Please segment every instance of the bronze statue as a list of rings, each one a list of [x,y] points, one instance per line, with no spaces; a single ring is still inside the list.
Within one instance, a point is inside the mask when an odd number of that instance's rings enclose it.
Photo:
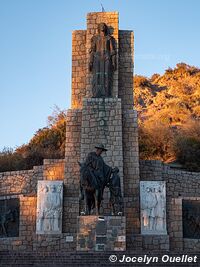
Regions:
[[[95,152],[90,152],[87,157],[85,163],[79,163],[80,167],[80,180],[81,196],[81,200],[84,200],[85,208],[84,215],[90,215],[92,209],[96,208],[96,215],[99,215],[101,202],[103,199],[103,193],[106,186],[110,188],[111,197],[110,201],[113,209],[113,215],[120,212],[119,216],[122,212],[121,211],[122,198],[121,196],[120,179],[118,173],[119,172],[118,168],[113,168],[107,165],[104,161],[101,155],[104,151],[108,150],[101,144],[99,145],[95,146],[96,150]]]
[[[100,23],[98,26],[98,34],[92,37],[91,42],[90,56],[89,65],[89,69],[92,73],[92,91],[93,97],[98,98],[102,97],[103,98],[112,96],[113,73],[116,69],[116,55],[115,40],[108,32],[108,26],[104,23]]]
[[[112,215],[121,215],[122,213],[123,204],[123,200],[121,192],[121,186],[120,181],[119,170],[116,166],[112,171],[113,173],[112,177],[111,177],[109,182],[108,185],[110,193],[110,198],[109,202],[112,209]]]
[[[95,146],[96,150],[95,152],[91,152],[88,154],[86,159],[84,163],[79,163],[80,167],[80,173],[81,177],[80,181],[81,193],[81,199],[86,201],[85,202],[85,214],[90,215],[91,211],[94,207],[96,210],[96,215],[99,215],[100,207],[103,196],[103,191],[109,180],[112,172],[112,168],[105,164],[105,163],[101,155],[104,151],[107,151],[103,145],[104,144],[100,144],[100,145]]]
[[[0,213],[0,236],[4,236],[7,237],[8,235],[8,228],[7,230],[8,225],[10,222],[14,222],[15,220],[15,216],[16,210],[12,210],[10,209],[8,210]]]

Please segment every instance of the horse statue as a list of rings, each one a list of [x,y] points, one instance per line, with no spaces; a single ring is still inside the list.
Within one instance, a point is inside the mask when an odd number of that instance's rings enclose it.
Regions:
[[[92,210],[95,208],[96,212],[96,216],[100,214],[100,208],[103,197],[103,192],[106,186],[107,188],[108,186],[110,193],[110,199],[109,203],[112,208],[112,215],[122,215],[122,203],[123,203],[122,199],[120,182],[120,178],[118,174],[119,173],[119,169],[118,168],[114,168],[112,172],[112,174],[109,179],[105,179],[100,187],[96,177],[94,175],[89,167],[86,163],[80,163],[79,161],[80,169],[80,178],[81,200],[84,200],[84,205],[85,211],[80,214],[85,215],[90,215]]]
[[[112,215],[122,215],[122,211],[123,207],[122,208],[123,203],[123,199],[122,197],[121,190],[120,177],[118,173],[119,173],[119,169],[116,167],[115,167],[112,172],[114,173],[112,175],[107,186],[109,187],[110,195],[110,201],[109,199],[110,206],[112,209]]]
[[[8,236],[7,229],[8,223],[10,222],[14,222],[15,220],[15,211],[16,213],[15,209],[13,212],[10,208],[8,211],[1,213],[0,214],[0,227],[1,231],[4,236]]]
[[[94,210],[94,207],[96,211],[96,215],[100,215],[100,209],[103,192],[103,189],[100,187],[96,178],[92,172],[89,167],[86,163],[80,163],[79,161],[80,169],[80,184],[82,199],[84,199],[84,203],[85,209],[84,215],[90,215],[93,208]]]

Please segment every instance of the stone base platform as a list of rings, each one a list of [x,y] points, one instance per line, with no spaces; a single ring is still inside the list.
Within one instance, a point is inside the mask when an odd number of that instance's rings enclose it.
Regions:
[[[123,262],[118,261],[123,258],[124,252],[115,252],[111,254],[111,252],[67,252],[69,251],[61,252],[45,252],[39,251],[35,252],[15,251],[0,251],[0,266],[3,267],[69,267],[95,267],[112,267],[110,266],[128,267],[132,266],[137,267],[167,267],[165,266],[172,267],[178,266],[183,267],[198,267],[200,263],[200,253],[196,252],[197,253],[186,251],[178,251],[180,252],[169,251],[164,253],[160,251],[145,251],[129,250],[125,252],[129,260]],[[182,257],[183,254],[193,257],[197,256],[197,262],[188,262],[162,262],[163,255],[169,255],[171,258],[176,257]],[[158,262],[154,262],[153,260],[147,265],[147,260],[143,260],[141,263],[141,257],[144,259],[158,257]],[[117,260],[112,262],[109,259],[112,254],[117,256]],[[133,256],[136,260],[136,256],[140,261],[134,262],[130,261]]]
[[[126,251],[126,218],[123,216],[77,216],[77,228],[78,226],[77,233],[77,251]]]
[[[169,235],[142,235],[143,243],[143,249],[148,250],[169,250]]]

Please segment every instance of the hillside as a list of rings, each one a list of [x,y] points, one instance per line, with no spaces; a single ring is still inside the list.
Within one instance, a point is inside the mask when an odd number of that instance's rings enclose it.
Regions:
[[[174,69],[168,68],[163,75],[155,74],[150,78],[146,78],[142,76],[135,76],[134,84],[135,106],[138,111],[141,112],[140,119],[151,118],[151,120],[155,120],[155,118],[161,122],[176,126],[182,125],[188,122],[189,119],[200,119],[200,69],[181,63],[176,65]]]
[[[179,162],[184,169],[195,171],[200,171],[200,69],[183,63],[178,63],[174,69],[168,68],[163,75],[155,74],[149,78],[142,76],[134,76],[134,107],[138,110],[139,126],[139,135],[140,159],[155,159],[167,162]],[[53,114],[48,119],[48,126],[38,130],[28,144],[19,147],[14,151],[9,148],[0,152],[0,171],[4,171],[26,169],[32,168],[32,166],[42,164],[43,158],[60,158],[64,157],[65,138],[65,112],[56,108]]]
[[[180,162],[185,168],[193,170],[200,170],[200,160],[198,160],[200,153],[200,69],[183,63],[178,63],[174,69],[168,68],[163,75],[155,74],[150,78],[148,78],[141,76],[135,76],[134,83],[135,87],[134,91],[135,99],[135,107],[138,111],[139,120],[140,142],[140,157],[143,159],[159,159],[167,162],[176,161]]]

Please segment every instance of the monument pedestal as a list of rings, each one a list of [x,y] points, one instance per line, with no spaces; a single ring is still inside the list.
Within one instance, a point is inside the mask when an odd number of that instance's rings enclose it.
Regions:
[[[77,219],[77,251],[126,251],[126,218],[123,216],[78,216]]]
[[[169,250],[169,235],[142,235],[142,245],[143,249],[150,250]]]

